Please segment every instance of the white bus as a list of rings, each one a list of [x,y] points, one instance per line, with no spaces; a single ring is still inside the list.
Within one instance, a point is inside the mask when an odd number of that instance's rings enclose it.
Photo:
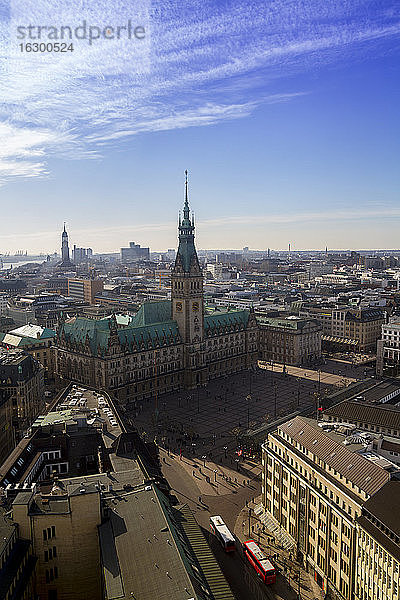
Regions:
[[[234,537],[229,530],[220,516],[211,516],[210,519],[210,527],[212,532],[218,539],[226,552],[233,552],[236,546]]]

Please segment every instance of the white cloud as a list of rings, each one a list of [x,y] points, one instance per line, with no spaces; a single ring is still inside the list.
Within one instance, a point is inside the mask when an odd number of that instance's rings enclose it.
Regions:
[[[390,0],[383,6],[367,13],[365,0],[281,0],[271,3],[238,2],[221,6],[214,2],[212,15],[207,4],[191,1],[183,3],[174,0],[156,0],[150,5],[142,1],[130,2],[128,11],[124,0],[106,1],[12,0],[11,17],[0,22],[0,138],[0,182],[19,177],[34,177],[47,175],[47,159],[50,154],[71,157],[92,156],[114,141],[140,133],[213,124],[227,120],[246,117],[260,104],[294,100],[306,90],[286,90],[283,80],[294,72],[316,68],[333,61],[361,59],[369,53],[377,53],[381,40],[398,35],[400,30],[395,10],[390,10]],[[75,51],[61,54],[20,52],[15,27],[29,23],[40,25],[80,25],[84,20],[93,25],[124,25],[129,18],[146,25],[147,35],[145,41],[103,40],[90,45],[84,40],[74,41]]]

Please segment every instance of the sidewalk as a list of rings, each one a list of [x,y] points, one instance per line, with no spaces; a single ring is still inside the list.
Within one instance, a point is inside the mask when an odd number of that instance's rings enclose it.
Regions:
[[[272,557],[272,561],[280,570],[276,584],[270,588],[274,598],[280,600],[320,600],[324,597],[324,593],[315,582],[310,574],[303,569],[296,560],[295,546],[289,544],[289,536],[279,532],[278,528],[272,529],[270,520],[255,510],[260,508],[261,495],[252,502],[249,502],[247,507],[243,508],[238,517],[235,525],[234,532],[238,539],[242,542],[253,538],[267,556]],[[300,585],[299,582],[299,572],[300,574]]]

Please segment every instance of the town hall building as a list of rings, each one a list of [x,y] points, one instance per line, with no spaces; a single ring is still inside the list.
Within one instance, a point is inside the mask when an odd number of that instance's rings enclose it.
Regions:
[[[216,378],[248,369],[258,361],[258,327],[253,310],[216,310],[208,314],[204,307],[203,277],[194,242],[194,217],[190,213],[188,197],[188,182],[186,173],[183,218],[179,217],[179,244],[175,262],[171,275],[171,300],[144,303],[128,326],[119,326],[115,315],[99,320],[76,317],[65,321],[59,326],[55,348],[55,371],[60,379],[71,380],[100,389],[104,388],[115,394],[121,402],[135,402],[154,395],[176,390],[197,388]]]

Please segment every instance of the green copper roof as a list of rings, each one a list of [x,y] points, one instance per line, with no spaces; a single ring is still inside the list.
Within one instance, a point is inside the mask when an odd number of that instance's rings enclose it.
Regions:
[[[165,302],[145,303],[135,317],[136,321],[127,327],[117,328],[114,317],[96,320],[79,317],[70,320],[62,324],[59,330],[59,337],[67,343],[74,345],[89,345],[92,355],[103,355],[109,344],[112,333],[117,336],[122,347],[131,352],[168,345],[180,343],[180,337],[177,322],[170,320],[170,301]],[[156,320],[168,314],[168,318],[160,322]]]
[[[170,300],[161,300],[163,301],[145,302],[133,318],[131,324],[134,327],[143,326],[155,323],[161,323],[170,320],[172,311],[171,302]]]
[[[200,268],[194,242],[194,218],[190,219],[190,211],[188,199],[188,186],[187,173],[186,171],[185,192],[185,200],[183,212],[183,220],[179,219],[179,244],[174,267],[174,271],[178,272],[191,273],[197,275],[201,274]]]
[[[152,348],[156,348],[165,345],[170,345],[180,343],[180,337],[178,327],[175,321],[170,320],[165,322],[148,325],[141,327],[129,327],[118,330],[118,336],[121,344],[131,351]]]
[[[204,317],[204,329],[206,335],[212,335],[213,330],[217,330],[222,327],[228,330],[238,327],[241,329],[246,327],[249,319],[249,310],[232,310],[230,311],[217,311]]]

